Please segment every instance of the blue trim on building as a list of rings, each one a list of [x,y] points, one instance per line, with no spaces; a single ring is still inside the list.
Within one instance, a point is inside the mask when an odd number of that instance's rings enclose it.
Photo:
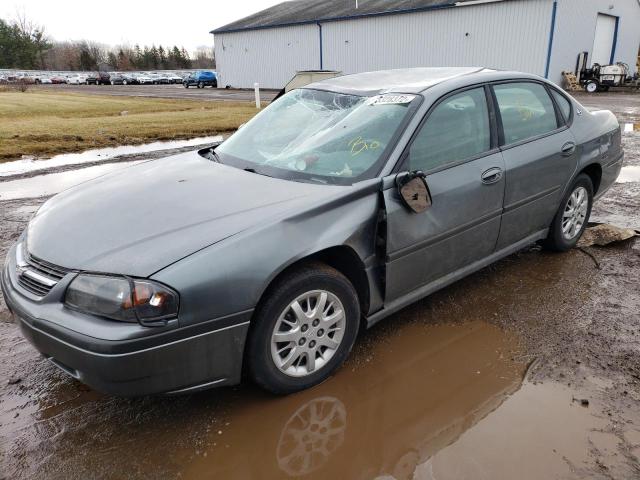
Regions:
[[[319,52],[320,66],[320,70],[323,70],[323,42],[322,25],[320,22],[316,22],[319,28]]]
[[[614,64],[614,61],[617,48],[618,37],[619,29],[620,17],[614,17],[616,18],[614,34],[613,42],[610,60],[610,64]]]
[[[552,11],[551,21],[551,25],[549,37],[548,48],[545,71],[545,78],[549,78],[550,65],[552,56],[554,37],[557,15],[557,10],[558,4],[557,0],[554,0]]]

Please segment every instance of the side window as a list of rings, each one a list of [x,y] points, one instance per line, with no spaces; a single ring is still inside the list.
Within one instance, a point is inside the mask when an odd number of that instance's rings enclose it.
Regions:
[[[410,169],[428,171],[450,163],[455,163],[490,150],[490,125],[485,93],[483,87],[463,92],[448,98],[441,103],[433,110],[412,144],[410,148],[409,157]]]
[[[572,108],[570,103],[565,96],[553,89],[550,90],[556,102],[559,107],[566,122],[568,123],[571,117],[571,112]]]
[[[558,128],[557,120],[553,103],[546,90],[541,84],[522,82],[496,85],[494,89],[501,116],[505,139],[505,144],[510,144],[550,132]]]

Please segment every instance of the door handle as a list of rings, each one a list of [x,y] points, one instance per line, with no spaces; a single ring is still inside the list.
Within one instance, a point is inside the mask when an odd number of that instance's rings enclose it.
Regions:
[[[498,167],[494,167],[489,169],[482,173],[481,178],[483,184],[488,185],[493,184],[499,182],[502,178],[503,174],[503,170]]]
[[[561,154],[564,156],[572,156],[576,149],[576,144],[572,142],[566,142],[568,143],[564,144],[561,150]]]

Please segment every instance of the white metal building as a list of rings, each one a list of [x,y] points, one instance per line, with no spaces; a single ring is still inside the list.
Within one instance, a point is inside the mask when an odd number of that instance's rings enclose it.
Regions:
[[[294,0],[277,5],[212,31],[214,38],[219,86],[250,88],[257,82],[264,88],[281,88],[299,70],[334,70],[350,73],[382,69],[421,66],[482,66],[531,72],[560,83],[562,70],[574,71],[579,52],[589,52],[589,64],[626,62],[635,73],[640,39],[640,0],[357,0]]]

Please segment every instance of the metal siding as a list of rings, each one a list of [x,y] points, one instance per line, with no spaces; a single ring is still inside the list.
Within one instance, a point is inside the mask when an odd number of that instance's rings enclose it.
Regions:
[[[614,62],[623,62],[628,64],[632,73],[637,70],[636,65],[638,50],[640,43],[640,4],[635,0],[559,0],[555,38],[550,71],[550,80],[560,84],[562,70],[574,71],[578,54],[583,51],[587,51],[591,60],[598,12],[620,17],[618,36]]]
[[[524,1],[469,6],[425,12],[323,23],[324,68],[351,73],[381,69],[421,66],[482,66],[523,71],[543,75],[546,59],[551,7],[549,0],[530,0]]]
[[[298,26],[241,32],[215,34],[215,52],[219,87],[230,86],[241,88],[252,88],[254,83],[258,82],[262,88],[282,88],[286,82],[292,78],[296,71],[320,68],[319,34],[317,25]]]

